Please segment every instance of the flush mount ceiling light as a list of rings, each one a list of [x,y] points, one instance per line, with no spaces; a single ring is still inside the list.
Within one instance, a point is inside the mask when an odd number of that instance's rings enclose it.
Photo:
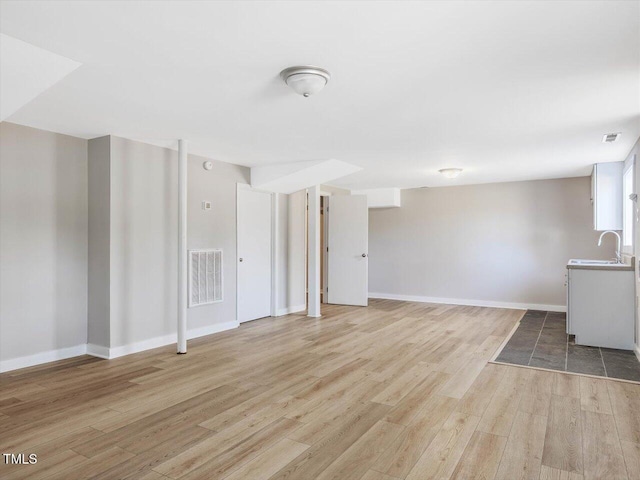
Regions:
[[[330,78],[330,74],[327,70],[313,66],[294,66],[283,70],[280,75],[284,82],[297,93],[306,97],[318,92],[327,84]]]
[[[617,141],[621,134],[621,133],[617,132],[619,133],[614,133],[604,134],[603,137],[603,143],[611,143]]]
[[[459,168],[446,168],[444,169],[440,169],[439,171],[442,175],[446,177],[446,178],[453,179],[459,176],[463,169]]]

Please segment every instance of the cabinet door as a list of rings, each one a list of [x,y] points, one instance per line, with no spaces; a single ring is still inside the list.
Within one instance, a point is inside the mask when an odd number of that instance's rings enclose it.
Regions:
[[[590,195],[593,214],[593,222],[594,230],[597,230],[596,197],[596,184],[597,168],[597,164],[593,166],[591,178],[591,190]]]
[[[613,230],[622,230],[623,202],[623,172],[624,162],[611,162],[609,163],[602,163],[594,165],[594,172],[592,181],[594,184],[593,201],[594,215],[594,229],[598,231]]]

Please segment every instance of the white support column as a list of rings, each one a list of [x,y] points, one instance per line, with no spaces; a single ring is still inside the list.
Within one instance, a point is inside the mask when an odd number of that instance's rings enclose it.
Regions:
[[[178,311],[177,340],[177,353],[182,354],[187,354],[187,262],[188,258],[187,245],[187,141],[180,139],[178,149],[178,180],[179,184],[178,193],[179,200],[178,211]]]
[[[320,289],[321,287],[320,276],[320,186],[317,185],[308,189],[308,316],[313,317],[321,317]]]

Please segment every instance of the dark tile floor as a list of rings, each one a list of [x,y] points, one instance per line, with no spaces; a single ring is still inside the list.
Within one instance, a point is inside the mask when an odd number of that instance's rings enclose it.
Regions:
[[[630,380],[640,382],[640,363],[632,351],[608,349],[578,345],[574,344],[574,337],[566,334],[566,322],[564,313],[538,311],[528,310],[516,330],[495,360],[497,362],[544,368],[556,370]]]

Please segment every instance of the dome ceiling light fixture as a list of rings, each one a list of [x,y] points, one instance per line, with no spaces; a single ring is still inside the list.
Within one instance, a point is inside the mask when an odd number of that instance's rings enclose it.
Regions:
[[[449,179],[453,179],[459,176],[463,169],[459,168],[447,168],[443,169],[440,169],[439,172],[440,173],[444,176]]]
[[[284,69],[280,74],[284,82],[297,93],[307,98],[312,94],[319,92],[328,82],[330,78],[330,73],[322,67],[308,66],[295,66]]]

